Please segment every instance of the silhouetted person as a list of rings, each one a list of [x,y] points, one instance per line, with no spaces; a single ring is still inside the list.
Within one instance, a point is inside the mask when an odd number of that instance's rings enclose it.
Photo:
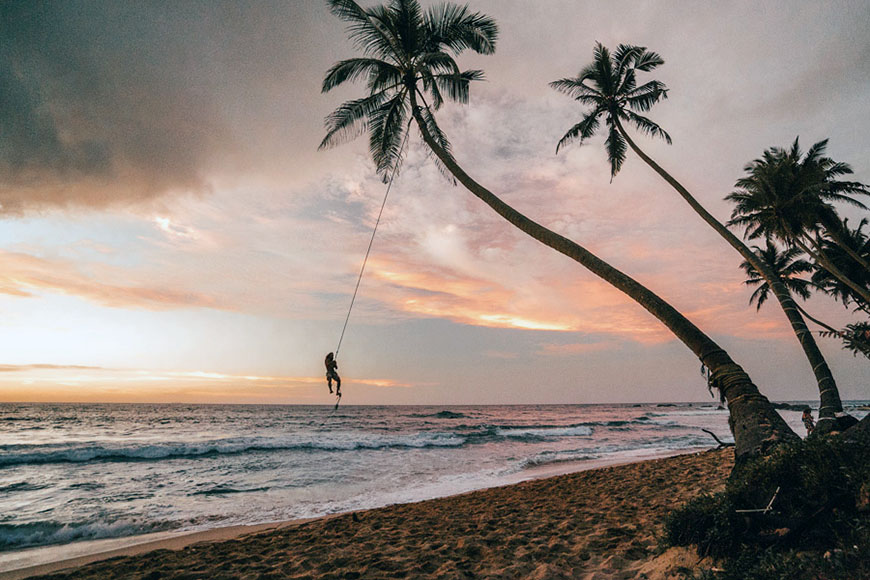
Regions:
[[[811,408],[805,408],[802,415],[802,420],[807,430],[807,436],[811,435],[815,427],[814,421],[811,412]]]
[[[332,351],[325,356],[326,376],[330,393],[333,393],[332,385],[333,379],[336,383],[336,387],[335,394],[340,397],[341,393],[340,388],[341,380],[337,372],[337,362]]]

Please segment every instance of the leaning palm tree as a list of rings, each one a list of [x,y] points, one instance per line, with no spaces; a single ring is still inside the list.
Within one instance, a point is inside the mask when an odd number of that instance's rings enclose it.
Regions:
[[[391,174],[400,162],[405,132],[409,130],[408,118],[415,122],[425,143],[445,171],[510,223],[528,235],[579,263],[636,301],[664,324],[710,369],[713,382],[729,403],[730,423],[735,439],[735,454],[742,459],[764,451],[774,444],[797,437],[758,390],[744,370],[716,343],[669,304],[633,279],[608,264],[578,244],[544,227],[517,211],[472,178],[456,162],[445,134],[437,124],[434,114],[446,98],[463,103],[467,101],[471,82],[483,78],[480,71],[461,71],[453,58],[466,49],[485,54],[494,52],[497,30],[495,22],[489,17],[450,3],[423,11],[417,0],[391,0],[387,5],[362,8],[352,0],[328,0],[332,13],[348,23],[349,34],[366,56],[339,62],[328,71],[323,83],[324,93],[348,80],[366,80],[368,96],[343,104],[326,119],[327,134],[321,146],[327,147],[368,130],[372,155],[382,177]]]
[[[664,62],[660,55],[643,47],[622,44],[612,53],[598,42],[593,50],[593,62],[585,67],[576,77],[561,79],[550,83],[551,87],[566,94],[589,108],[578,122],[570,128],[558,143],[556,151],[574,141],[583,142],[598,132],[604,122],[607,137],[605,143],[611,170],[611,180],[620,171],[629,148],[633,151],[680,194],[696,213],[734,248],[761,274],[778,300],[793,329],[814,373],[820,393],[820,431],[842,429],[852,423],[849,417],[844,418],[845,425],[834,425],[836,418],[843,416],[843,410],[835,380],[826,361],[796,308],[796,304],[786,288],[772,271],[738,238],[702,206],[688,190],[639,148],[626,130],[625,125],[632,126],[643,134],[664,139],[669,144],[672,138],[658,124],[642,114],[667,97],[667,87],[655,79],[638,86],[637,72],[651,72]]]
[[[828,140],[817,142],[803,156],[797,138],[790,149],[775,147],[767,149],[760,158],[753,161],[745,167],[746,175],[736,182],[737,189],[725,198],[735,203],[730,224],[746,227],[747,238],[773,237],[787,244],[799,247],[866,302],[870,302],[870,288],[857,282],[833,262],[825,251],[821,239],[825,234],[864,271],[868,271],[866,260],[849,247],[839,218],[831,202],[845,203],[864,209],[868,209],[851,195],[869,193],[861,183],[837,180],[840,176],[850,174],[853,170],[847,165],[823,156]]]

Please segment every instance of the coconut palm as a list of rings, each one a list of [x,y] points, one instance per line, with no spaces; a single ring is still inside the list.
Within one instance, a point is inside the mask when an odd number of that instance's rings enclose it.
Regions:
[[[816,143],[803,156],[797,138],[789,149],[772,147],[745,167],[746,175],[736,182],[737,189],[725,198],[736,203],[729,224],[745,227],[747,238],[773,237],[789,245],[796,245],[866,302],[870,303],[870,289],[849,276],[831,260],[822,243],[822,237],[827,236],[864,270],[868,271],[866,260],[850,248],[832,202],[841,202],[865,209],[867,208],[852,195],[869,193],[861,183],[837,180],[840,176],[853,173],[848,165],[823,156],[827,145],[827,139]]]
[[[870,260],[870,236],[862,231],[869,222],[865,217],[853,231],[849,226],[847,217],[839,224],[840,240],[839,244],[827,239],[819,240],[822,251],[832,263],[850,279],[866,287],[870,287],[870,271],[866,270],[850,257],[854,254]],[[812,276],[812,281],[818,288],[840,301],[846,306],[854,305],[858,309],[870,315],[870,303],[866,302],[849,287],[824,268],[817,267]],[[850,248],[850,253],[845,252],[845,248]]]
[[[813,264],[801,258],[803,252],[798,248],[788,248],[782,251],[768,238],[765,248],[755,246],[751,247],[760,260],[767,264],[770,269],[775,272],[782,283],[790,292],[804,300],[810,299],[811,294],[811,288],[815,287],[815,283],[799,276],[815,271]],[[758,311],[770,295],[770,286],[767,282],[748,261],[744,261],[740,266],[746,273],[748,277],[745,281],[746,285],[756,287],[749,300],[750,304],[755,304]],[[839,331],[833,327],[809,314],[800,304],[796,302],[796,307],[803,316],[820,326],[833,335],[839,335]]]
[[[843,414],[843,410],[835,380],[822,354],[797,309],[794,301],[786,288],[772,271],[738,238],[702,206],[688,190],[639,148],[625,129],[626,124],[649,136],[661,138],[671,144],[670,136],[656,123],[642,114],[667,97],[668,90],[664,84],[654,79],[638,86],[637,72],[650,72],[665,62],[660,56],[644,47],[620,44],[613,53],[598,42],[593,51],[593,62],[588,65],[575,77],[561,79],[550,83],[552,88],[568,95],[589,108],[582,117],[559,141],[556,150],[574,141],[583,142],[594,135],[604,123],[607,134],[605,145],[611,169],[611,180],[622,167],[628,148],[633,151],[680,194],[696,213],[748,261],[770,286],[788,319],[809,362],[817,382],[822,400],[820,411],[820,431],[831,430],[836,426],[823,424]]]
[[[366,80],[369,96],[343,104],[326,120],[327,134],[322,145],[329,146],[347,137],[369,130],[372,154],[381,175],[385,175],[400,162],[402,134],[407,128],[405,121],[409,114],[417,126],[424,141],[444,170],[506,220],[528,235],[579,263],[629,296],[655,316],[695,353],[711,372],[713,381],[729,402],[730,422],[736,445],[735,452],[741,458],[764,451],[770,445],[797,437],[758,390],[746,373],[723,349],[669,304],[633,279],[614,268],[578,244],[542,226],[514,209],[469,176],[455,161],[445,135],[436,122],[434,113],[446,98],[466,102],[470,83],[483,77],[479,71],[461,71],[453,58],[467,48],[480,53],[492,53],[498,28],[491,18],[450,3],[423,11],[417,0],[391,0],[387,5],[363,8],[352,0],[329,0],[331,12],[348,23],[349,34],[366,57],[341,61],[330,69],[322,85],[326,92],[347,80]]]

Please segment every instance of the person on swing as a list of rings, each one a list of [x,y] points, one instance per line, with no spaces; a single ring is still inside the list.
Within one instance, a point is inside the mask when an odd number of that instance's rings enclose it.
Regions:
[[[341,397],[340,384],[341,386],[341,380],[337,372],[337,362],[334,357],[334,353],[330,352],[325,356],[326,376],[330,394],[333,394],[332,383],[334,379],[336,383],[336,387],[335,394],[339,397]]]

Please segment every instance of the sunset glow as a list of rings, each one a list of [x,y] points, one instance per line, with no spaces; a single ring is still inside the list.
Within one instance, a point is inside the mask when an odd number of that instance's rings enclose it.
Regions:
[[[104,14],[93,5],[64,5],[10,35],[17,61],[0,70],[0,81],[21,90],[16,111],[4,110],[33,141],[0,142],[0,401],[105,401],[329,403],[322,359],[338,342],[385,189],[368,156],[366,139],[320,152],[324,117],[351,93],[320,94],[322,75],[333,63],[354,53],[344,31],[319,2],[252,5],[243,17],[201,6],[171,6],[157,19],[150,4],[128,3]],[[593,43],[640,42],[661,53],[670,97],[649,114],[675,138],[672,147],[637,136],[653,157],[687,183],[716,217],[726,222],[732,209],[724,200],[746,163],[770,146],[829,137],[833,156],[851,164],[858,180],[870,181],[870,131],[865,130],[868,68],[863,14],[834,16],[822,6],[693,6],[652,10],[651,5],[622,4],[645,17],[619,21],[614,8],[543,2],[531,19],[527,5],[486,0],[474,6],[499,21],[502,41],[494,56],[470,56],[466,65],[486,70],[486,81],[473,85],[468,105],[445,105],[437,115],[463,168],[531,218],[578,242],[660,294],[730,351],[771,399],[804,399],[816,396],[816,385],[785,318],[775,305],[750,306],[738,255],[705,226],[659,177],[630,152],[622,172],[611,181],[601,136],[554,153],[558,138],[577,121],[582,107],[547,88],[548,81],[576,73],[589,59]],[[393,185],[340,349],[340,367],[347,403],[564,402],[696,400],[708,397],[695,357],[644,309],[573,262],[523,235],[462,188],[446,181],[413,131],[401,170]],[[867,396],[868,367],[829,339],[821,342],[845,399]],[[805,307],[833,324],[849,321],[849,312],[828,299],[813,297]],[[112,36],[115,19],[140,23],[135,39]],[[556,372],[570,388],[551,390],[544,379]],[[69,55],[69,62],[50,62],[43,54]],[[789,33],[771,38],[772,23]],[[33,38],[46,38],[51,47],[34,46]]]

